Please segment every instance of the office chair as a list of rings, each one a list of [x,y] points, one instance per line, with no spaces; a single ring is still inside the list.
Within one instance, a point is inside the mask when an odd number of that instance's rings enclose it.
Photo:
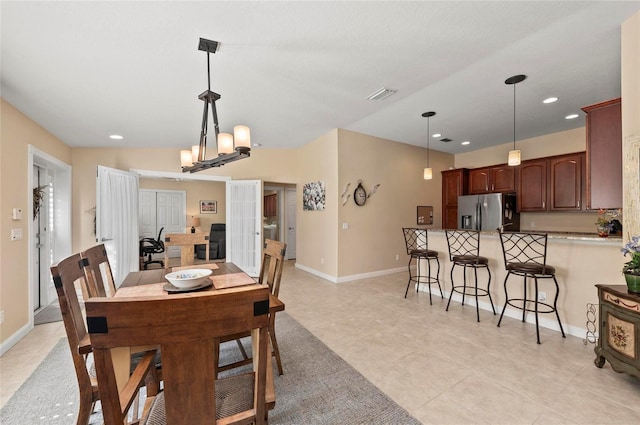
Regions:
[[[161,267],[164,267],[164,260],[153,260],[152,257],[153,254],[162,253],[165,251],[164,243],[161,237],[164,227],[160,229],[157,239],[147,238],[143,238],[140,240],[139,247],[140,257],[147,255],[147,260],[143,261],[143,269],[146,270],[149,264],[160,264]]]

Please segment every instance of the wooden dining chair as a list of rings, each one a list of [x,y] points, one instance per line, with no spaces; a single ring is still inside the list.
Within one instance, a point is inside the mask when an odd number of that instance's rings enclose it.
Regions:
[[[96,379],[90,375],[87,363],[87,355],[93,351],[85,325],[77,295],[75,283],[79,281],[81,286],[88,288],[80,254],[75,254],[61,261],[50,268],[57,294],[64,325],[77,379],[80,395],[78,415],[76,421],[76,425],[84,425],[88,424],[90,416],[93,412],[96,401],[101,400]]]
[[[264,247],[262,264],[258,280],[258,283],[268,285],[272,295],[271,302],[282,304],[278,298],[279,291],[286,250],[286,244],[282,242],[268,239],[266,239]],[[219,365],[219,371],[222,371],[238,367],[249,363],[251,360],[246,353],[242,344],[241,339],[247,337],[247,333],[240,335],[235,335],[221,340],[221,342],[226,342],[235,339],[241,352],[243,359],[239,361],[224,365]],[[270,315],[269,333],[272,349],[272,355],[275,356],[279,375],[283,375],[283,370],[275,329],[275,312]]]
[[[80,253],[83,263],[83,269],[84,269],[89,297],[99,297],[112,296],[116,293],[115,281],[114,281],[111,268],[104,244],[99,244]]]
[[[267,424],[266,394],[273,391],[273,380],[267,382],[269,310],[269,288],[265,285],[250,285],[239,290],[202,293],[178,294],[166,297],[136,298],[93,298],[86,302],[87,322],[93,346],[104,418],[107,425],[123,423],[133,390],[138,387],[145,374],[153,373],[152,362],[153,352],[148,353],[126,383],[119,390],[111,354],[111,349],[136,345],[159,345],[163,355],[163,390],[145,402],[145,423],[178,425],[212,423],[223,424]],[[216,366],[214,362],[214,347],[220,338],[243,332],[252,332],[253,371],[216,380]]]
[[[181,255],[180,266],[188,266],[194,264],[195,256],[194,249],[195,245],[205,245],[205,258],[209,258],[209,233],[170,233],[165,236],[164,244],[165,246],[165,252],[164,267],[167,272],[170,267],[169,262],[169,247],[176,246],[180,247]]]

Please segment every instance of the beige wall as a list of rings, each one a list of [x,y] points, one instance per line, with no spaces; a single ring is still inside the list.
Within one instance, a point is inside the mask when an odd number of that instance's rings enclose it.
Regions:
[[[29,193],[33,190],[28,184],[29,176],[32,172],[28,167],[28,148],[30,144],[65,163],[71,164],[71,150],[54,136],[2,99],[0,109],[0,231],[0,303],[0,308],[4,313],[5,321],[0,327],[0,341],[4,341],[29,323],[28,278],[29,258],[28,253],[29,229],[32,221],[28,214]],[[22,228],[24,237],[18,241],[10,241],[9,237],[11,228]],[[24,219],[15,222],[11,218],[11,208],[22,208]]]
[[[196,228],[196,232],[202,232],[209,233],[211,223],[226,223],[226,182],[186,181],[176,181],[164,178],[139,178],[139,189],[172,190],[180,190],[186,192],[186,217],[193,216],[200,218],[200,226]],[[217,201],[217,214],[201,214],[199,208],[199,200],[212,200]]]
[[[430,165],[433,169],[433,180],[423,180],[423,169],[426,165],[426,149],[340,129],[338,133],[338,192],[330,194],[330,198],[338,205],[338,245],[339,263],[337,276],[344,277],[406,266],[406,250],[401,228],[406,227],[416,227],[416,210],[418,205],[434,206],[434,223],[431,227],[441,228],[441,171],[453,165],[453,155],[432,151],[430,155]],[[359,179],[368,193],[375,184],[381,185],[361,208],[353,203],[353,193]],[[349,192],[352,196],[344,207],[340,195],[349,182]],[[348,229],[342,229],[342,223],[347,223]]]
[[[333,130],[325,135],[305,145],[299,150],[298,165],[299,169],[297,197],[297,258],[296,263],[304,268],[309,268],[327,276],[337,276],[338,270],[338,244],[337,239],[338,217],[338,161],[338,130]],[[324,211],[303,211],[302,197],[304,184],[324,181],[326,190],[326,205]]]

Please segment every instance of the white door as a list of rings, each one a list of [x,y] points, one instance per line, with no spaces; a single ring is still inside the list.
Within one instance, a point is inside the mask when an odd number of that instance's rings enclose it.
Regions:
[[[105,245],[116,284],[119,285],[129,272],[138,270],[139,266],[138,237],[138,175],[131,173],[98,165],[98,171],[96,197],[96,237],[98,242]]]
[[[296,259],[296,193],[295,189],[286,189],[285,195],[286,209],[286,242],[287,246],[286,251],[286,259]]]
[[[164,228],[163,234],[163,238],[170,233],[184,233],[186,225],[186,192],[182,191],[157,191],[156,196],[157,231],[159,232],[160,228]],[[179,246],[169,247],[168,253],[169,257],[180,257],[181,251]]]
[[[262,244],[262,238],[261,234],[262,228],[262,180],[239,180],[237,181],[227,181],[226,186],[226,240],[227,244],[226,251],[227,261],[233,263],[251,276],[258,276],[261,264]]]
[[[139,189],[139,207],[138,211],[139,215],[139,234],[140,238],[157,238],[158,230],[156,223],[156,190],[150,189]]]

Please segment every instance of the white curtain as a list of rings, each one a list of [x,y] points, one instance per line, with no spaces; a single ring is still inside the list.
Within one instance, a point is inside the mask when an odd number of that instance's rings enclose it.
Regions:
[[[226,219],[227,261],[232,262],[251,276],[258,276],[261,262],[262,246],[262,182],[258,180],[242,180],[238,181],[228,181],[226,187],[226,204],[227,208]]]
[[[96,199],[96,235],[98,243],[104,243],[107,251],[115,282],[118,287],[128,273],[139,269],[138,226],[138,176],[129,172],[98,166],[98,171]]]

